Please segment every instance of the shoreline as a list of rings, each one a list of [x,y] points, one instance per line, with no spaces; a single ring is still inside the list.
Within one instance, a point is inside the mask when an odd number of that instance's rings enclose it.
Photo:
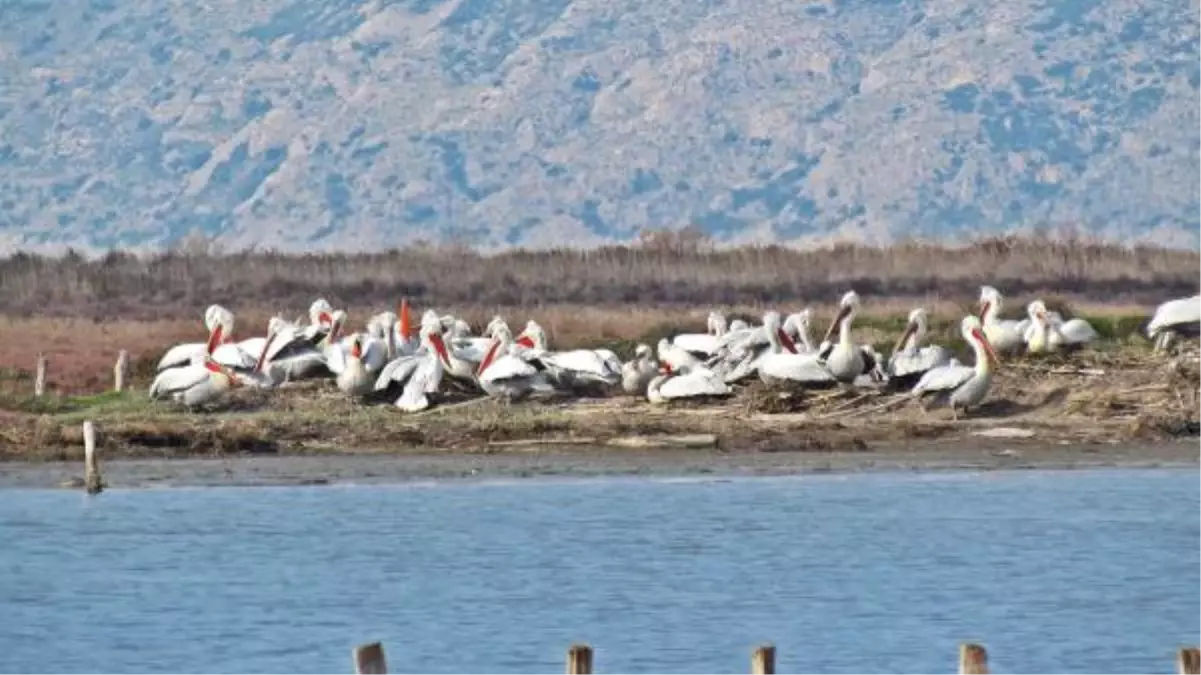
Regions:
[[[540,448],[500,453],[421,451],[402,454],[357,453],[306,455],[112,459],[100,467],[108,489],[146,489],[150,488],[397,485],[420,483],[452,484],[494,480],[510,480],[626,478],[734,478],[841,474],[1126,469],[1197,469],[1201,464],[1195,439],[1181,439],[1146,443],[1056,444],[992,438],[977,447],[949,446],[943,443],[913,447],[902,446],[862,450],[757,452],[753,450],[687,449]],[[0,462],[0,489],[82,489],[82,461],[14,461]]]

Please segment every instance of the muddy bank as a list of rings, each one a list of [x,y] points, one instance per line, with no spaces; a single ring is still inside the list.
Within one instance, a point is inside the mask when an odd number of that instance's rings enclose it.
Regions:
[[[126,459],[107,462],[102,467],[109,488],[138,488],[204,486],[338,485],[617,476],[668,477],[723,477],[894,471],[970,471],[1123,467],[1198,467],[1198,444],[1185,440],[1140,445],[1104,444],[1049,445],[1012,439],[982,438],[977,442],[953,444],[939,442],[921,447],[894,447],[860,451],[793,451],[766,453],[749,450],[684,449],[624,450],[592,448],[541,448],[490,454],[432,452],[391,455],[348,454],[277,457],[254,456],[172,459]],[[15,462],[0,463],[0,488],[81,488],[82,466],[80,462]]]

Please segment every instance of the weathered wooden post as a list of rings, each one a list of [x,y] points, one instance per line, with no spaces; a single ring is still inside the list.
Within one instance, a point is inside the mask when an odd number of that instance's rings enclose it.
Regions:
[[[119,353],[114,369],[114,391],[118,393],[123,392],[125,388],[125,383],[128,371],[128,354],[127,350],[122,349]]]
[[[568,651],[567,658],[566,673],[569,675],[590,675],[593,671],[593,650],[588,644],[572,644]]]
[[[356,674],[364,675],[368,674],[377,675],[387,673],[385,655],[381,642],[373,642],[357,646],[353,653]]]
[[[960,675],[986,675],[990,672],[988,666],[988,658],[986,649],[981,645],[973,643],[965,643],[961,645],[960,653],[959,670]]]
[[[99,494],[103,489],[103,483],[98,466],[98,459],[96,455],[96,431],[94,423],[90,420],[83,423],[83,433],[85,461],[85,490],[87,494],[92,495]]]
[[[1179,650],[1177,657],[1177,673],[1180,675],[1201,675],[1201,651],[1196,647],[1186,647]]]
[[[36,364],[34,387],[34,393],[35,397],[43,397],[45,390],[46,378],[48,363],[44,354],[39,353]]]
[[[752,675],[774,675],[776,671],[776,651],[774,645],[768,644],[764,644],[755,649],[752,655],[751,671]]]

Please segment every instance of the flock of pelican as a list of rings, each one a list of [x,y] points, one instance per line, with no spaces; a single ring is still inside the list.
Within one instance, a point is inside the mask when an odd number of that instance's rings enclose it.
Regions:
[[[272,317],[265,336],[234,340],[234,314],[220,305],[209,306],[204,315],[208,341],[174,346],[158,362],[158,374],[149,391],[151,398],[175,400],[191,408],[215,401],[236,385],[270,388],[301,380],[331,378],[342,393],[361,400],[391,400],[405,413],[429,409],[437,392],[453,389],[479,392],[509,402],[532,396],[617,392],[644,397],[652,403],[732,396],[734,385],[756,377],[765,383],[810,388],[871,386],[912,393],[916,398],[949,406],[955,416],[980,404],[989,391],[1001,354],[1053,352],[1083,346],[1097,338],[1097,332],[1082,318],[1065,319],[1038,299],[1028,305],[1026,320],[1001,320],[1002,294],[988,285],[980,290],[979,313],[963,317],[959,332],[974,354],[972,366],[960,362],[943,346],[926,344],[929,318],[922,307],[910,312],[907,325],[887,360],[869,345],[855,343],[852,326],[861,304],[857,292],[846,292],[822,340],[815,345],[810,334],[811,312],[808,308],[785,317],[768,310],[757,327],[711,311],[706,333],[679,334],[659,341],[655,349],[640,343],[632,359],[624,363],[609,349],[552,350],[542,327],[531,319],[516,336],[502,317],[494,317],[478,337],[466,321],[428,309],[415,327],[408,303],[369,318],[363,331],[346,333],[348,314],[320,298],[311,305],[307,323]],[[1157,350],[1166,349],[1174,336],[1197,335],[1201,314],[1201,295],[1161,304],[1146,329]]]

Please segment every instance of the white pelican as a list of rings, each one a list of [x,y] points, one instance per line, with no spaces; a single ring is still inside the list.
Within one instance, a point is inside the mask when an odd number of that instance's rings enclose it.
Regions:
[[[200,363],[172,368],[160,372],[149,388],[149,398],[158,400],[170,398],[191,408],[216,400],[231,388],[237,385],[235,374],[228,368],[207,358]]]
[[[674,336],[670,341],[673,346],[680,348],[699,358],[706,358],[718,350],[721,336],[727,332],[728,324],[725,315],[717,311],[711,311],[707,317],[707,333],[685,333]]]
[[[785,318],[782,329],[785,334],[793,337],[795,341],[800,343],[800,346],[793,345],[797,352],[814,352],[810,331],[812,318],[812,310],[806,307],[800,311],[789,315]]]
[[[512,336],[507,327],[500,326],[495,332],[490,346],[479,366],[476,378],[480,386],[488,395],[510,401],[520,400],[533,393],[555,393],[556,389],[548,378],[547,373],[520,356],[521,348],[512,342]]]
[[[888,361],[887,370],[890,387],[911,388],[925,372],[951,362],[951,353],[940,345],[921,346],[928,331],[928,317],[925,308],[916,308],[910,312],[905,330],[898,340]]]
[[[343,343],[327,348],[326,359],[329,369],[336,375],[335,379],[338,389],[352,396],[362,396],[372,391],[376,375],[386,363],[386,351],[382,341],[372,341],[360,333],[354,333]]]
[[[1065,348],[1079,347],[1096,339],[1098,335],[1091,325],[1079,317],[1064,322],[1058,314],[1048,312],[1043,300],[1035,300],[1027,306],[1030,323],[1024,334],[1027,350],[1031,353],[1053,352]]]
[[[955,363],[948,364],[929,370],[912,389],[912,393],[923,399],[933,398],[950,404],[953,417],[958,419],[958,409],[966,410],[979,404],[986,395],[990,387],[994,368],[1000,364],[993,347],[983,331],[983,327],[978,317],[970,314],[961,321],[961,333],[975,353],[975,366],[970,367]]]
[[[650,347],[645,344],[640,344],[636,347],[634,358],[622,365],[622,389],[626,394],[641,395],[646,392],[650,382],[659,372],[659,365],[653,357]]]
[[[720,375],[727,384],[732,384],[756,374],[760,359],[771,351],[778,350],[792,354],[797,353],[797,347],[789,333],[781,327],[779,313],[773,310],[765,313],[762,326],[752,329],[735,342],[726,347],[707,364],[709,368]]]
[[[764,315],[765,334],[769,342],[769,349],[758,358],[755,366],[762,381],[767,384],[774,384],[785,382],[814,386],[833,384],[836,378],[815,352],[798,353],[787,350],[781,340],[783,332],[779,325],[780,321],[779,313],[769,312]]]
[[[1000,319],[1000,314],[1003,304],[1002,296],[996,288],[989,286],[982,286],[979,299],[980,307],[979,317],[982,322],[984,333],[995,351],[1004,353],[1015,351],[1025,346],[1025,333],[1030,324],[1029,318],[1020,321]]]
[[[686,367],[676,370],[665,367],[649,383],[646,392],[647,399],[653,404],[662,404],[673,400],[697,398],[727,397],[733,393],[729,386],[716,374],[703,366],[694,368]]]
[[[1146,329],[1147,336],[1155,343],[1154,351],[1158,352],[1165,351],[1175,336],[1196,336],[1201,333],[1201,294],[1189,298],[1182,298],[1166,302],[1158,306]]]
[[[440,324],[425,324],[420,331],[420,349],[414,354],[399,357],[386,364],[381,371],[374,385],[375,391],[386,391],[398,386],[402,389],[400,395],[394,404],[404,412],[415,412],[427,409],[430,405],[428,395],[436,392],[440,386],[445,364],[448,359],[447,349],[439,331]]]
[[[227,308],[214,304],[206,309],[204,321],[210,335],[206,343],[185,343],[171,348],[160,360],[157,366],[158,371],[190,364],[198,364],[209,358],[223,365],[238,369],[249,369],[253,367],[256,360],[254,356],[241,350],[238,345],[230,342],[235,327],[234,316]]]
[[[530,319],[518,340],[518,345],[528,348],[531,341],[535,350],[539,351],[538,359],[566,385],[583,384],[601,384],[605,386],[615,386],[620,382],[622,370],[621,360],[609,349],[579,349],[559,352],[547,351],[547,339],[544,331],[538,323]]]
[[[694,368],[701,367],[702,363],[699,358],[687,350],[672,343],[667,337],[659,339],[656,350],[659,361],[667,365],[673,370],[678,370],[685,367]]]
[[[851,326],[860,305],[859,295],[854,291],[849,291],[841,298],[839,311],[827,330],[823,342],[828,342],[837,327],[838,330],[838,340],[825,356],[826,366],[836,379],[845,383],[851,383],[860,376],[870,371],[873,364],[868,364],[863,349],[852,342],[851,335]]]

